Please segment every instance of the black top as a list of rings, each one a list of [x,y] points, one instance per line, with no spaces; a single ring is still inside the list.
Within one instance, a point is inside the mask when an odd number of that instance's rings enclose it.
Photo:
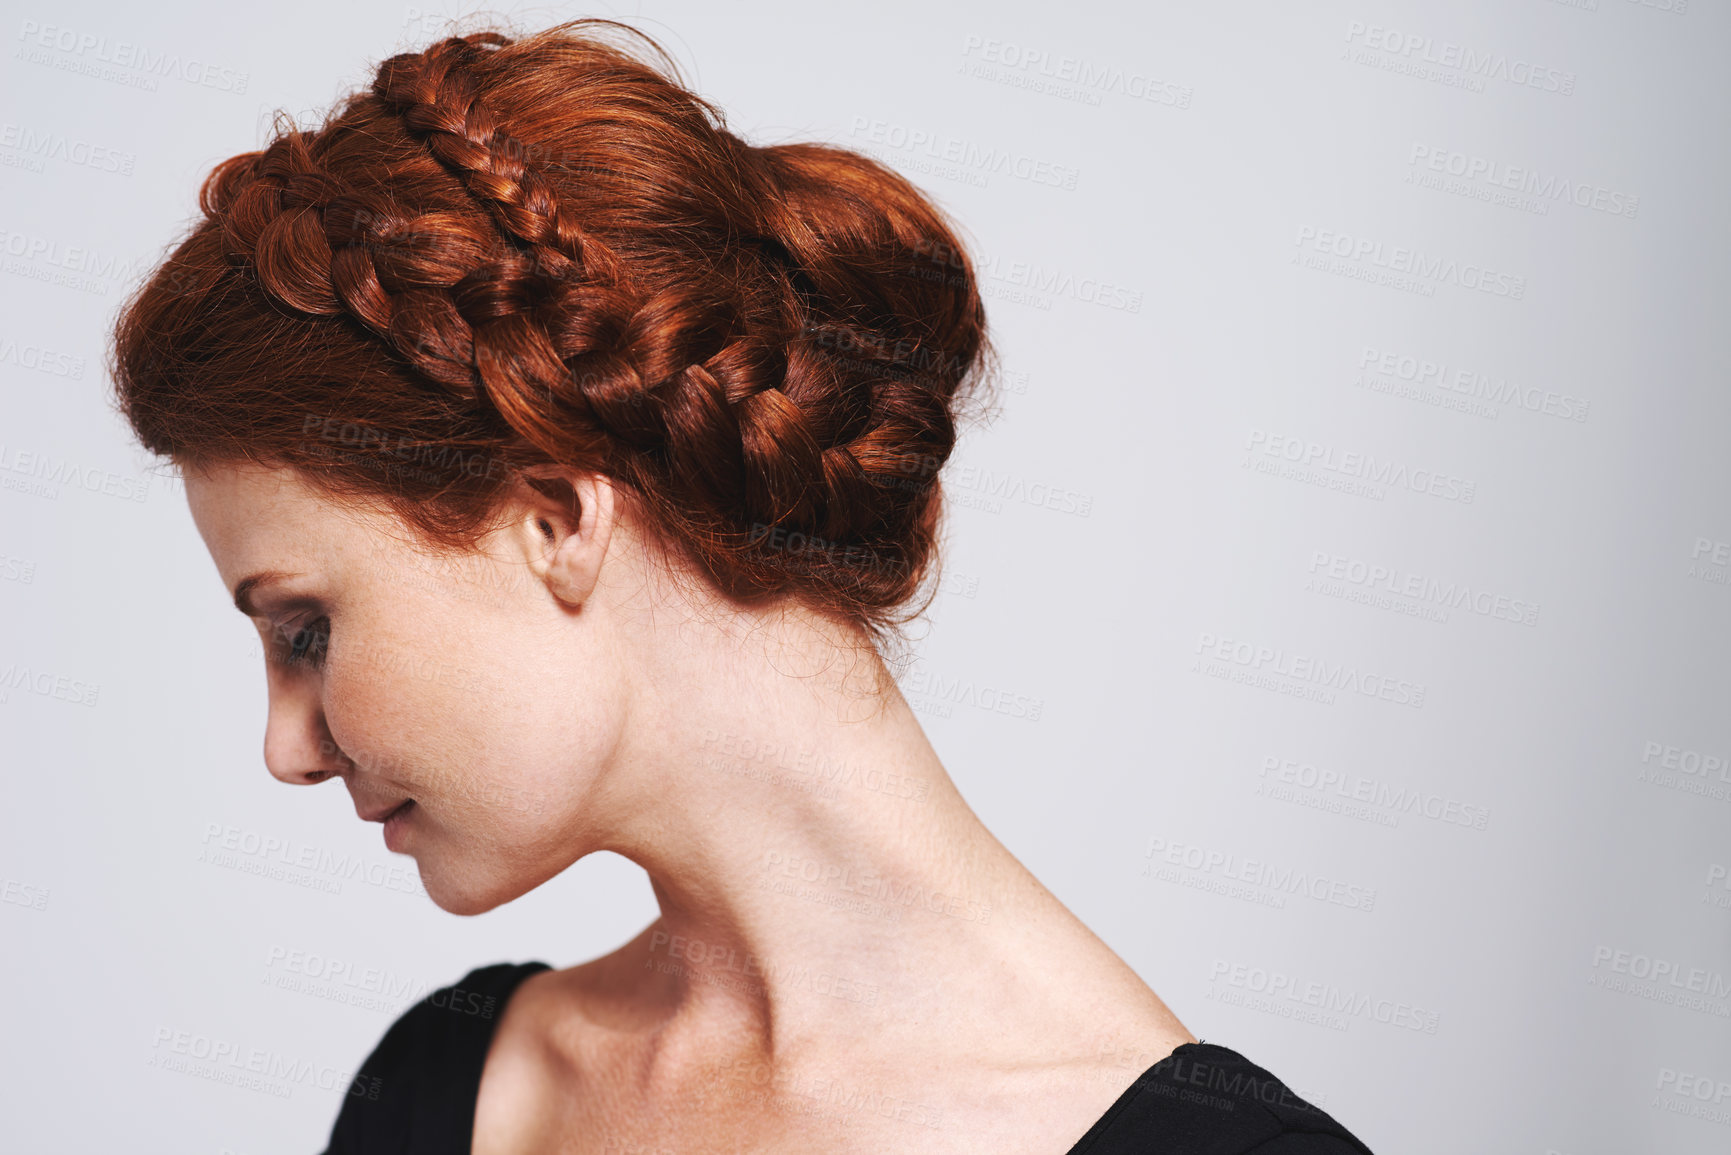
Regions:
[[[511,994],[524,979],[549,967],[543,962],[492,965],[471,971],[460,983],[440,989],[409,1008],[393,1024],[358,1072],[335,1122],[326,1155],[468,1155],[481,1076],[493,1031]],[[1138,1077],[1066,1155],[1371,1155],[1369,1149],[1321,1110],[1304,1101],[1270,1073],[1229,1048],[1202,1042],[1181,1045]]]

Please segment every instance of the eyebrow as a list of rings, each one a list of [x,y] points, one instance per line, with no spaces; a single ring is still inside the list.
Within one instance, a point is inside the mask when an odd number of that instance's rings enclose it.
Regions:
[[[252,603],[251,595],[256,588],[276,581],[294,577],[300,575],[281,571],[267,570],[250,575],[239,582],[235,588],[233,599],[237,610],[249,617],[261,616]]]

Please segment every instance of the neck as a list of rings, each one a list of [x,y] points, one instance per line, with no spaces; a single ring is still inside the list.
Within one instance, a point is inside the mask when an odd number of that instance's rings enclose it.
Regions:
[[[621,959],[646,993],[658,1037],[691,1040],[693,1053],[721,1039],[733,1055],[783,1065],[870,1042],[874,1053],[929,1051],[934,1030],[963,1048],[1025,1025],[1028,1037],[1042,1033],[1028,1015],[1073,1016],[1104,982],[1118,994],[1144,986],[991,835],[961,797],[880,658],[813,617],[795,613],[769,627],[700,629],[648,657],[633,723],[599,805],[600,843],[647,870],[662,913]],[[1044,981],[1026,960],[1055,951],[1080,968],[1053,979],[1054,990],[1030,1012],[1030,988]],[[1095,1044],[1075,1030],[1077,1053]]]

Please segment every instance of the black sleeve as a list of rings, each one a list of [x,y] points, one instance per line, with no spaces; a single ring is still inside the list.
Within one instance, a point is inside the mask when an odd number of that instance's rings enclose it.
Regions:
[[[1072,1151],[1071,1155],[1372,1155],[1368,1148],[1325,1112],[1298,1096],[1272,1073],[1227,1047],[1202,1042],[1185,1044],[1150,1068]]]
[[[473,970],[458,983],[436,990],[406,1010],[387,1031],[351,1083],[333,1126],[326,1155],[468,1155],[472,1138],[477,1090],[495,1025],[512,990],[526,976],[546,964],[501,964]]]
[[[1369,1150],[1359,1140],[1342,1132],[1308,1132],[1286,1131],[1252,1149],[1245,1155],[1364,1155]]]
[[[1211,1097],[1221,1097],[1234,1104],[1246,1124],[1260,1116],[1259,1130],[1270,1132],[1267,1137],[1242,1148],[1244,1155],[1373,1155],[1369,1148],[1326,1112],[1297,1095],[1276,1075],[1227,1047],[1209,1047],[1202,1079],[1193,1074],[1188,1082]]]

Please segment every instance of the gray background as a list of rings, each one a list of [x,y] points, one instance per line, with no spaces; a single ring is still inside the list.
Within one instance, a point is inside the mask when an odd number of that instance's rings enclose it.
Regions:
[[[1009,377],[1000,417],[969,430],[953,470],[948,575],[903,681],[961,789],[1002,840],[1145,977],[1195,1032],[1265,1064],[1384,1152],[1723,1152],[1731,1142],[1731,769],[1727,354],[1728,14],[1723,4],[1658,0],[1174,4],[682,3],[506,11],[527,28],[583,13],[627,16],[662,39],[750,140],[828,139],[882,156],[929,190],[970,232]],[[0,1085],[7,1150],[280,1153],[319,1150],[352,1069],[411,999],[486,962],[535,958],[564,966],[613,948],[653,915],[647,882],[629,862],[599,855],[510,906],[467,921],[435,909],[337,791],[284,790],[261,765],[265,699],[257,638],[228,605],[175,484],[134,447],[105,400],[104,331],[127,286],[186,222],[197,182],[216,160],[257,145],[274,109],[319,110],[390,52],[427,43],[459,9],[363,3],[121,5],[7,4],[0,309],[0,962],[8,996]],[[242,1087],[237,1054],[275,1074]]]

